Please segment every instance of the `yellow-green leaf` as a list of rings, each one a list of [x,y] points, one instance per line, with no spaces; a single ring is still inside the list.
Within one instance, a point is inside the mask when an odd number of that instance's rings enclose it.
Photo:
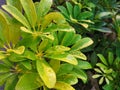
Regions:
[[[24,32],[28,33],[33,34],[33,32],[24,27],[21,27],[21,30]]]
[[[97,54],[97,55],[103,64],[108,65],[107,61],[103,55],[101,54]]]
[[[63,61],[71,64],[76,65],[78,64],[77,60],[74,56],[70,54],[65,54],[67,53],[64,54],[58,53],[56,54],[52,54],[44,56],[51,59],[53,59]]]
[[[53,88],[55,86],[56,80],[56,75],[52,68],[51,68],[47,62],[43,59],[39,59],[39,61],[38,59],[36,64],[37,66],[37,70],[39,74],[45,85],[49,88]]]
[[[53,22],[53,23],[60,24],[61,24],[66,22],[64,16],[58,12],[52,12],[48,14],[44,17],[44,20],[42,24],[42,28],[46,28],[49,24]]]
[[[36,27],[35,26],[37,20],[37,16],[34,4],[32,0],[20,0],[21,4],[22,4],[23,8],[24,9],[27,16],[27,19],[29,20],[29,24],[30,23],[32,27]]]
[[[75,90],[73,87],[66,83],[62,82],[59,81],[58,83],[57,81],[54,87],[55,89],[60,90]]]
[[[41,83],[39,83],[39,75],[36,73],[26,73],[24,74],[20,77],[18,82],[15,88],[15,90],[34,90],[41,86]]]
[[[23,46],[21,46],[15,49],[12,49],[13,52],[17,54],[23,54],[25,49],[25,47]]]
[[[84,54],[80,51],[70,51],[70,55],[71,54],[75,57],[80,59],[87,60],[87,57],[84,55],[86,54]]]
[[[99,81],[100,86],[103,82],[104,80],[104,77],[101,77]]]
[[[41,0],[37,8],[37,19],[39,23],[40,21],[40,19],[46,14],[47,14],[51,7],[52,3],[53,0]]]
[[[93,78],[98,78],[102,76],[103,75],[97,74],[96,74],[91,77]]]
[[[81,39],[77,42],[70,48],[73,50],[79,50],[85,48],[89,46],[93,43],[92,39],[91,39],[87,37],[82,39]]]
[[[13,6],[9,5],[3,5],[2,8],[4,9],[9,13],[16,19],[20,22],[25,26],[28,28],[30,28],[30,26],[27,20],[18,9]]]

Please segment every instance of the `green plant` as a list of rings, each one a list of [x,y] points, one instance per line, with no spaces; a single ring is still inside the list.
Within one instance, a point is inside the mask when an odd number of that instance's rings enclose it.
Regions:
[[[94,16],[93,15],[92,11],[88,10],[83,10],[82,6],[81,8],[80,5],[76,4],[73,4],[73,6],[70,2],[66,2],[66,7],[63,6],[59,6],[57,7],[65,17],[68,22],[74,27],[76,28],[76,31],[81,32],[77,30],[78,28],[81,29],[88,29],[89,25],[94,23],[90,20],[90,17]]]
[[[80,34],[76,34],[74,29],[66,22],[64,17],[58,12],[49,12],[50,9],[52,4],[52,0],[41,0],[41,2],[39,2],[33,3],[32,0],[21,0],[16,1],[17,5],[20,1],[23,10],[16,5],[13,4],[12,0],[7,0],[7,5],[2,5],[3,9],[7,11],[9,14],[1,10],[0,11],[0,62],[1,60],[0,67],[0,85],[6,84],[5,85],[5,90],[36,90],[39,88],[42,90],[56,89],[63,90],[74,90],[74,88],[70,85],[73,85],[77,83],[79,77],[85,84],[87,81],[87,76],[84,70],[85,69],[90,69],[92,68],[89,62],[85,61],[82,61],[87,59],[85,55],[81,52],[81,49],[85,48],[92,44],[94,42],[89,38],[88,37],[82,38]]]
[[[105,90],[111,90],[115,89],[116,90],[120,90],[117,88],[120,88],[119,85],[118,80],[119,82],[119,78],[120,72],[119,73],[120,58],[119,57],[115,58],[114,57],[113,53],[111,52],[109,52],[108,55],[108,59],[104,59],[106,58],[101,54],[98,54],[98,56],[101,62],[99,64],[99,62],[95,65],[99,68],[94,68],[94,69],[96,73],[97,74],[93,75],[93,78],[99,78],[99,84],[103,84],[103,83],[105,80],[107,84],[105,84],[103,88]]]

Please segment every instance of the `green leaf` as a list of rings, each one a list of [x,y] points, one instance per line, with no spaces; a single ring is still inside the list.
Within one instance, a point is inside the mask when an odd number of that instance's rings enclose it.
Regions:
[[[12,74],[13,73],[8,73],[10,72],[6,73],[0,74],[0,86],[2,86],[5,82]]]
[[[71,48],[60,45],[57,45],[52,47],[51,47],[48,49],[47,49],[45,53],[50,54],[59,54],[66,51],[69,51],[70,49]]]
[[[37,60],[36,66],[37,64],[37,70],[39,74],[45,85],[49,88],[53,88],[55,86],[56,80],[56,75],[54,71],[53,70],[49,65],[44,59],[39,59],[41,60]]]
[[[37,19],[37,16],[34,4],[32,0],[20,0],[21,3],[25,12],[27,16],[27,18],[29,21],[32,27],[35,27]]]
[[[69,15],[73,15],[73,6],[70,4],[72,3],[66,2],[67,10],[68,8]]]
[[[58,81],[61,81],[67,83],[71,85],[75,85],[78,81],[77,77],[75,76],[77,75],[71,74],[64,74],[66,75],[62,75],[58,77]]]
[[[62,40],[61,45],[65,46],[69,46],[71,43],[72,38],[73,40],[74,32],[66,32]],[[68,43],[68,41],[69,41],[69,42]]]
[[[111,69],[104,69],[104,73],[105,73],[109,74],[113,72],[113,69],[109,68]]]
[[[103,87],[104,90],[114,90],[114,84],[112,83],[108,84],[105,84]]]
[[[46,28],[50,23],[63,24],[66,22],[66,21],[64,17],[61,13],[57,12],[50,12],[49,14],[45,15],[44,20],[42,23],[42,28]]]
[[[110,82],[106,77],[105,80],[108,85]]]
[[[14,53],[13,53],[8,57],[11,62],[18,62],[26,60],[26,58],[25,58],[21,55]]]
[[[31,90],[36,89],[41,86],[41,85],[38,80],[39,80],[39,75],[36,73],[28,73],[24,74],[20,77],[18,82],[15,88],[15,90]]]
[[[53,25],[43,30],[45,31],[42,32],[52,32],[59,31],[72,32],[74,33],[75,32],[73,27],[69,26],[71,25],[63,24],[59,24],[57,25]]]
[[[71,41],[71,45],[76,43],[81,39],[81,35],[79,34],[74,34],[74,36]]]
[[[109,52],[108,55],[108,61],[111,66],[113,64],[114,56],[112,52]]]
[[[66,63],[65,64],[61,64],[58,72],[57,73],[58,76],[67,74],[68,73],[72,72],[73,68],[73,65]]]
[[[80,13],[80,7],[77,5],[75,5],[74,8],[74,14],[73,12],[74,18],[77,18]]]
[[[50,60],[50,65],[55,72],[56,73],[57,73],[61,65],[60,66],[60,61],[56,60],[58,61],[54,60]]]
[[[103,55],[101,54],[97,54],[97,55],[103,64],[108,65],[107,61]]]
[[[6,31],[8,33],[9,30],[8,25],[5,18],[1,15],[3,14],[0,14],[0,40],[3,42],[7,41],[6,38],[7,37],[9,36],[7,36],[8,34],[6,36]]]
[[[101,12],[95,17],[100,19],[106,16],[112,15],[114,13],[110,12]]]
[[[45,51],[46,50],[49,43],[49,40],[48,39],[44,39],[44,41],[43,39],[38,47],[39,52]]]
[[[32,68],[32,66],[30,60],[25,60],[27,61],[22,61],[21,64],[26,68],[29,70],[33,69]]]
[[[90,38],[84,38],[80,40],[74,44],[71,48],[73,50],[79,50],[87,47],[91,45],[93,42]]]
[[[11,5],[16,7],[18,10],[22,12],[22,7],[20,3],[20,0],[6,0],[7,5]]]
[[[3,5],[2,8],[6,10],[8,12],[16,19],[20,22],[25,26],[28,28],[30,28],[30,26],[26,18],[22,15],[20,11],[15,8],[14,6],[8,5]]]
[[[83,20],[89,18],[93,15],[93,13],[88,11],[83,11],[85,12],[80,13],[78,17],[78,20]]]
[[[62,82],[59,81],[58,83],[57,81],[54,87],[55,89],[60,90],[75,90],[73,87],[66,83]]]
[[[0,64],[0,73],[5,73],[10,71],[10,68],[9,68],[3,64]]]
[[[86,83],[88,79],[87,75],[83,70],[79,69],[73,69],[73,72],[71,72],[75,75],[85,83]]]
[[[87,60],[87,57],[80,51],[70,51],[70,55],[71,54],[75,57],[80,59]]]
[[[62,6],[59,6],[57,7],[66,18],[69,19],[70,17],[66,8]]]
[[[94,30],[105,33],[112,33],[112,30],[110,28],[102,27],[100,28],[91,28]]]
[[[74,65],[77,65],[78,63],[76,59],[73,55],[69,54],[64,53],[66,54],[60,54],[62,53],[58,54],[45,55],[45,57],[52,59],[63,61]]]
[[[78,65],[74,67],[81,69],[91,69],[92,67],[90,63],[86,61],[78,60]]]
[[[104,80],[104,77],[101,77],[99,81],[100,86],[103,82]]]
[[[17,44],[19,42],[21,34],[20,29],[21,24],[16,20],[14,19],[10,19],[12,20],[8,22],[10,22],[9,29],[10,30],[6,32],[6,36],[8,33],[9,37],[7,37],[7,41],[8,40],[10,41],[8,42],[13,44],[13,46]]]
[[[107,69],[108,67],[102,63],[98,63],[95,65],[101,68]]]
[[[97,68],[93,69],[98,73],[102,73],[103,72],[99,69]]]
[[[93,78],[98,78],[102,76],[103,75],[97,74],[96,74],[91,77]]]
[[[37,11],[37,19],[39,23],[41,19],[44,15],[46,15],[50,9],[52,5],[52,2],[54,1],[50,0],[41,0],[38,6]]]
[[[4,90],[15,90],[15,87],[18,81],[17,75],[13,74],[15,75],[10,76],[7,80],[5,84],[5,86]]]
[[[24,57],[31,60],[36,60],[36,56],[34,52],[27,50],[25,50],[24,54],[23,58]]]

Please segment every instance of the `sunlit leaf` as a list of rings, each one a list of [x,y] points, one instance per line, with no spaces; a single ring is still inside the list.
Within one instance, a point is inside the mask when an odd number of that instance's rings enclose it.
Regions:
[[[39,4],[38,3],[37,12],[37,19],[39,23],[40,21],[40,20],[43,16],[47,14],[50,9],[52,5],[53,0],[41,0]]]
[[[5,33],[7,32],[8,33],[9,30],[8,25],[4,17],[0,14],[0,38],[3,42],[8,41],[10,41],[5,39],[10,36],[7,35],[10,35]]]
[[[59,54],[65,51],[69,51],[70,49],[71,48],[67,47],[61,45],[58,45],[51,47],[48,49],[46,51],[47,54],[52,54],[52,53],[56,54],[60,53]]]
[[[104,80],[104,77],[101,77],[99,81],[100,86],[103,82]]]
[[[32,27],[36,27],[35,26],[37,20],[37,16],[34,4],[32,0],[20,0],[21,3],[25,12],[27,16],[27,18],[29,21]]]
[[[17,48],[12,50],[14,53],[19,54],[23,54],[25,49],[25,47],[23,46],[21,46]]]
[[[108,85],[110,82],[106,77],[105,80]]]
[[[45,84],[48,88],[53,88],[56,82],[56,75],[54,71],[53,70],[49,65],[44,59],[39,59],[41,60],[37,60],[36,66],[37,64],[37,70],[41,78]]]
[[[96,18],[100,18],[100,19],[106,16],[112,15],[114,13],[110,12],[100,12],[96,17]]]
[[[57,81],[54,87],[55,89],[60,90],[75,90],[73,87],[66,83],[62,82],[59,81],[58,83]]]
[[[87,57],[80,51],[70,51],[70,55],[71,54],[75,57],[80,59],[87,60]]]
[[[101,63],[98,63],[95,65],[101,68],[107,69],[107,66]]]
[[[78,50],[88,47],[89,46],[94,42],[89,38],[84,38],[80,40],[71,47],[72,50]]]
[[[62,81],[71,85],[73,85],[77,83],[78,81],[77,76],[73,74],[64,74],[66,75],[62,75],[58,77],[58,81]]]
[[[103,75],[97,74],[96,74],[91,77],[93,78],[98,78],[102,76]]]
[[[96,68],[94,70],[99,73],[103,73],[102,72],[100,69]]]
[[[24,32],[28,33],[33,34],[33,32],[24,27],[21,27],[21,30]]]
[[[73,72],[71,72],[75,75],[85,83],[86,83],[88,79],[87,75],[83,70],[79,69],[73,69]]]
[[[13,6],[9,5],[3,5],[2,8],[6,10],[8,12],[16,19],[20,22],[25,26],[28,28],[30,27],[30,26],[27,20],[22,14],[22,13]]]
[[[58,24],[62,24],[66,22],[64,16],[58,12],[52,12],[48,14],[44,17],[44,20],[42,24],[42,28],[46,28],[49,24],[53,22],[54,23]]]
[[[63,61],[74,65],[77,65],[78,63],[76,59],[73,55],[69,54],[65,54],[67,53],[63,54],[58,54],[46,55],[45,57],[52,59]]]
[[[97,54],[97,55],[100,59],[103,64],[108,65],[107,61],[103,55],[101,54]]]
[[[76,67],[80,69],[91,69],[92,67],[90,63],[86,61],[78,60],[78,65],[74,67]]]

